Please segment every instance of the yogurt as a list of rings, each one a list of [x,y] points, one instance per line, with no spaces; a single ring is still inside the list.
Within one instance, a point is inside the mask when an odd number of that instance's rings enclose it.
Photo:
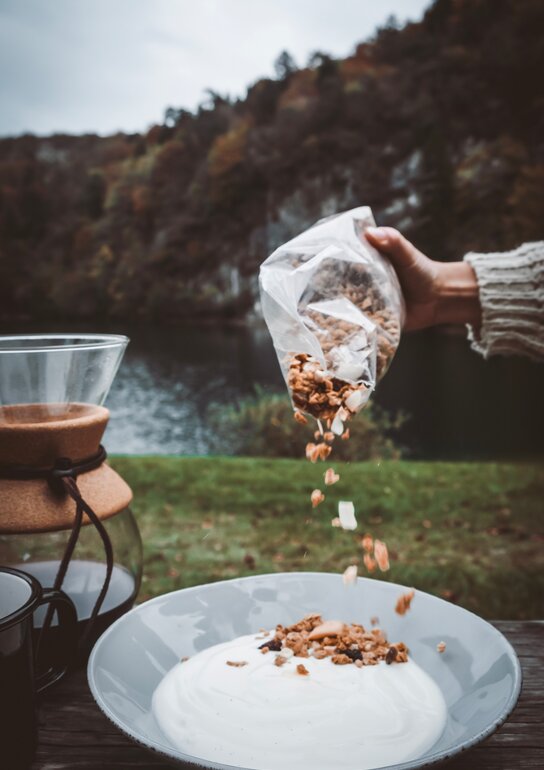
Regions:
[[[153,695],[152,710],[161,730],[176,749],[197,758],[253,770],[369,770],[419,757],[438,740],[446,724],[446,704],[436,683],[413,661],[389,665],[382,662],[374,666],[334,665],[329,658],[321,659],[292,657],[281,667],[274,665],[275,653],[262,654],[258,647],[264,639],[249,635],[208,648],[173,668],[164,678]],[[296,668],[302,662],[309,675],[298,674]],[[241,666],[228,665],[227,661],[248,664]]]

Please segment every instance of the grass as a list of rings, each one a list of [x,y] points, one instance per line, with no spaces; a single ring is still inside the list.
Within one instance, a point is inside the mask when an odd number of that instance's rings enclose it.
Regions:
[[[361,535],[366,531],[388,542],[391,558],[391,571],[374,576],[416,587],[444,597],[491,619],[521,619],[542,617],[544,588],[544,470],[536,465],[401,462],[333,463],[342,478],[336,486],[325,489],[326,501],[313,511],[308,500],[312,489],[321,485],[325,465],[314,466],[299,460],[233,458],[117,457],[111,462],[133,488],[135,495],[133,506],[142,533],[145,565],[140,600],[177,588],[248,574],[296,570],[341,572],[349,563],[362,562]],[[339,499],[354,500],[360,528],[354,533],[330,527]]]

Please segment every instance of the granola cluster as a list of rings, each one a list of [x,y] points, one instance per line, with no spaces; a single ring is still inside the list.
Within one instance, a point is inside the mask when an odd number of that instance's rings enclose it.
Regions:
[[[412,601],[415,595],[415,592],[412,588],[410,591],[400,596],[399,597],[396,603],[395,610],[397,614],[401,615],[405,615],[408,610],[410,609]]]
[[[341,406],[348,411],[346,418],[350,417],[365,400],[365,395],[368,389],[364,384],[354,385],[326,373],[317,359],[307,353],[301,353],[291,356],[287,381],[294,405],[300,410],[309,414],[320,420],[329,421],[329,427]]]
[[[311,614],[291,626],[276,625],[274,638],[264,642],[259,648],[263,654],[276,653],[275,665],[282,666],[291,658],[312,658],[319,659],[330,658],[334,665],[354,665],[360,668],[369,665],[376,665],[383,660],[388,664],[408,662],[408,649],[403,642],[389,643],[383,631],[378,628],[366,629],[361,624],[346,624],[340,621],[323,621],[320,614]],[[297,664],[298,673],[308,675],[307,671],[302,664]]]

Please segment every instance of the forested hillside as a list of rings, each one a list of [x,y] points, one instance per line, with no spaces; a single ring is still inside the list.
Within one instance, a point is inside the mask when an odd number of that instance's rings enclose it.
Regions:
[[[255,307],[257,266],[274,247],[321,216],[359,204],[371,205],[379,222],[397,226],[435,258],[454,259],[468,250],[504,249],[544,235],[544,3],[540,0],[436,0],[421,22],[400,28],[392,21],[369,41],[360,43],[349,58],[334,60],[324,53],[315,53],[305,68],[298,69],[287,53],[277,58],[275,79],[263,79],[250,86],[245,98],[234,102],[212,92],[196,114],[169,107],[164,122],[141,135],[23,137],[0,140],[0,316],[6,318],[150,318],[167,321],[189,316],[244,316]]]

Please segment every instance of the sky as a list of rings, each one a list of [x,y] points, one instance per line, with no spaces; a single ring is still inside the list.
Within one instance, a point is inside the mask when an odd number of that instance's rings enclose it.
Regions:
[[[428,0],[0,0],[0,135],[68,133],[108,133],[140,131],[162,120],[167,105],[194,110],[203,99],[206,87],[223,95],[244,96],[248,85],[264,76],[273,76],[275,59],[282,50],[288,50],[300,66],[305,64],[310,53],[317,50],[339,57],[348,55],[357,43],[371,36],[377,25],[383,24],[391,13],[400,21],[420,19]]]

